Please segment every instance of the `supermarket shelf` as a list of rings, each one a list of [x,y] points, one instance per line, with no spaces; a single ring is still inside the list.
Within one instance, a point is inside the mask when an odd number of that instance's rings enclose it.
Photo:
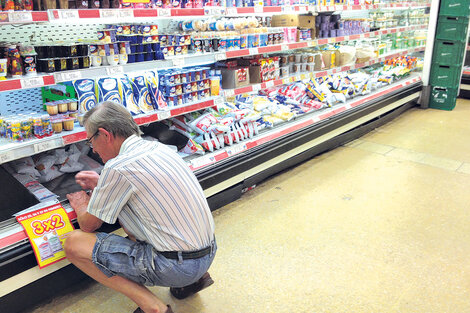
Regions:
[[[341,11],[364,10],[370,10],[392,8],[410,8],[429,7],[431,4],[409,3],[385,3],[387,4],[364,5],[354,5],[314,6],[310,5],[282,6],[238,7],[227,8],[223,7],[187,8],[181,8],[167,9],[163,8],[143,9],[58,9],[43,11],[24,11],[0,12],[0,24],[46,22],[50,21],[71,22],[76,22],[77,20],[100,19],[115,21],[125,19],[164,17],[207,16],[216,16],[225,15],[230,16],[242,14],[270,14],[293,13],[324,12]]]
[[[217,61],[245,56],[299,49],[332,43],[336,43],[345,41],[362,39],[381,35],[413,30],[426,29],[426,25],[416,25],[412,26],[385,29],[361,34],[337,37],[318,39],[308,41],[292,43],[285,43],[278,45],[214,53],[200,54],[192,54],[176,56],[171,56],[164,60],[141,62],[115,66],[107,66],[93,67],[86,69],[58,72],[51,74],[40,74],[31,78],[26,76],[20,79],[9,79],[0,81],[0,92],[5,91],[11,91],[20,89],[35,88],[83,78],[94,78],[151,69],[162,69],[174,67],[193,66],[214,63]]]
[[[414,73],[409,77],[392,84],[390,87],[383,87],[376,92],[369,95],[355,98],[343,104],[339,104],[327,109],[316,111],[312,113],[308,113],[300,117],[293,122],[288,122],[271,130],[265,131],[254,137],[223,149],[197,157],[188,158],[187,162],[193,171],[197,171],[220,161],[225,160],[233,156],[270,142],[291,133],[330,118],[335,115],[345,112],[361,105],[379,98],[389,93],[395,92],[399,89],[417,82],[421,81],[420,75]]]
[[[0,140],[0,164],[6,163],[10,161],[53,149],[59,148],[69,144],[81,141],[86,139],[86,133],[83,127],[78,126],[72,131],[65,131],[59,134],[54,134],[50,137],[39,139],[34,139],[23,142],[12,142],[5,139]],[[168,110],[161,110],[148,114],[136,116],[135,119],[138,125],[143,125],[187,113],[211,107],[223,102],[223,98],[219,96],[220,97],[213,97],[206,100],[172,108]]]
[[[49,21],[47,11],[12,11],[10,12],[0,12],[0,25],[7,24],[20,24],[24,23],[45,22]]]
[[[304,48],[333,43],[337,43],[352,40],[356,40],[400,32],[418,30],[427,28],[427,25],[412,25],[414,26],[399,27],[391,28],[359,34],[345,36],[326,38],[316,39],[307,41],[291,43],[285,43],[281,44],[255,48],[244,49],[215,53],[215,60],[222,60],[232,58],[236,58],[245,56],[284,51]]]
[[[308,79],[317,78],[326,76],[341,72],[347,71],[353,69],[357,69],[369,66],[378,63],[383,62],[388,59],[397,57],[409,54],[415,52],[424,51],[424,47],[415,48],[396,51],[395,52],[381,57],[372,59],[368,62],[334,68],[326,70],[321,71],[298,74],[287,77],[280,79],[268,81],[263,83],[250,85],[238,88],[232,89],[224,90],[225,97],[228,97],[241,94],[246,93],[257,91],[263,89],[281,85],[301,80]]]

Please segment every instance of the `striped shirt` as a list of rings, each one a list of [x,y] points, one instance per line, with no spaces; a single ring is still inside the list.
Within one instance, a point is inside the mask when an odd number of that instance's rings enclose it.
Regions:
[[[150,243],[158,251],[189,251],[198,250],[209,246],[214,237],[214,221],[202,189],[196,177],[179,155],[164,145],[154,141],[148,141],[134,135],[124,141],[117,156],[106,163],[91,197],[87,210],[91,214],[107,223],[114,224],[118,218],[123,227],[138,240]]]

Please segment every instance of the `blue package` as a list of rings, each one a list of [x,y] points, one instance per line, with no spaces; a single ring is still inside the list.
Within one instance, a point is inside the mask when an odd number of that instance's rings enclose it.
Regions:
[[[122,102],[123,104],[131,114],[132,115],[136,115],[141,113],[141,111],[138,106],[137,102],[132,89],[131,83],[127,75],[125,75],[119,78],[120,88],[121,97],[123,101]]]
[[[73,81],[73,85],[76,90],[80,113],[85,113],[98,104],[95,92],[95,81],[92,79],[80,79]]]
[[[119,104],[122,104],[122,101],[119,90],[118,79],[116,78],[108,77],[104,77],[106,78],[102,78],[98,79],[97,83],[98,89],[98,98],[99,102],[110,101],[112,101]]]
[[[146,81],[150,96],[153,103],[154,108],[157,109],[165,109],[167,106],[167,104],[164,100],[158,86],[158,73],[153,71],[147,71],[145,74]]]
[[[130,80],[135,99],[138,106],[143,113],[148,113],[154,110],[154,109],[150,94],[147,86],[145,76],[141,75],[130,76]]]

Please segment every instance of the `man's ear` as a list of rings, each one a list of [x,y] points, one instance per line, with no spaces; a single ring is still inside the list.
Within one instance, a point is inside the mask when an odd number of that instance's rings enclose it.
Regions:
[[[105,136],[106,139],[105,139],[107,143],[111,142],[112,139],[114,139],[114,137],[111,132],[110,132],[103,128],[99,128],[100,134],[104,136]]]

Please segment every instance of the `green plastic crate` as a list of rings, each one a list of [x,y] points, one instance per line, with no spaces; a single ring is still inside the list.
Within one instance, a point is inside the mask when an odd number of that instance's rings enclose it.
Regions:
[[[439,16],[436,34],[436,38],[442,40],[447,40],[464,42],[466,41],[468,24],[468,17],[459,17]]]
[[[56,85],[50,86],[42,87],[42,93],[43,103],[59,100],[72,98],[76,98],[76,94],[75,89],[72,85],[64,83],[61,83]]]
[[[429,107],[431,108],[443,110],[447,110],[449,111],[454,109],[456,104],[457,96],[457,92],[458,88],[433,87],[432,86],[431,96],[429,102]]]
[[[433,86],[446,87],[453,88],[457,88],[460,83],[461,66],[451,65],[443,65],[434,63],[431,68],[430,79],[430,84]]]
[[[459,65],[463,60],[463,56],[465,52],[465,43],[457,41],[441,40],[437,39],[434,44],[433,59],[433,63],[444,65]]]
[[[470,4],[468,0],[441,0],[439,15],[444,16],[453,16],[468,17],[470,14]]]

